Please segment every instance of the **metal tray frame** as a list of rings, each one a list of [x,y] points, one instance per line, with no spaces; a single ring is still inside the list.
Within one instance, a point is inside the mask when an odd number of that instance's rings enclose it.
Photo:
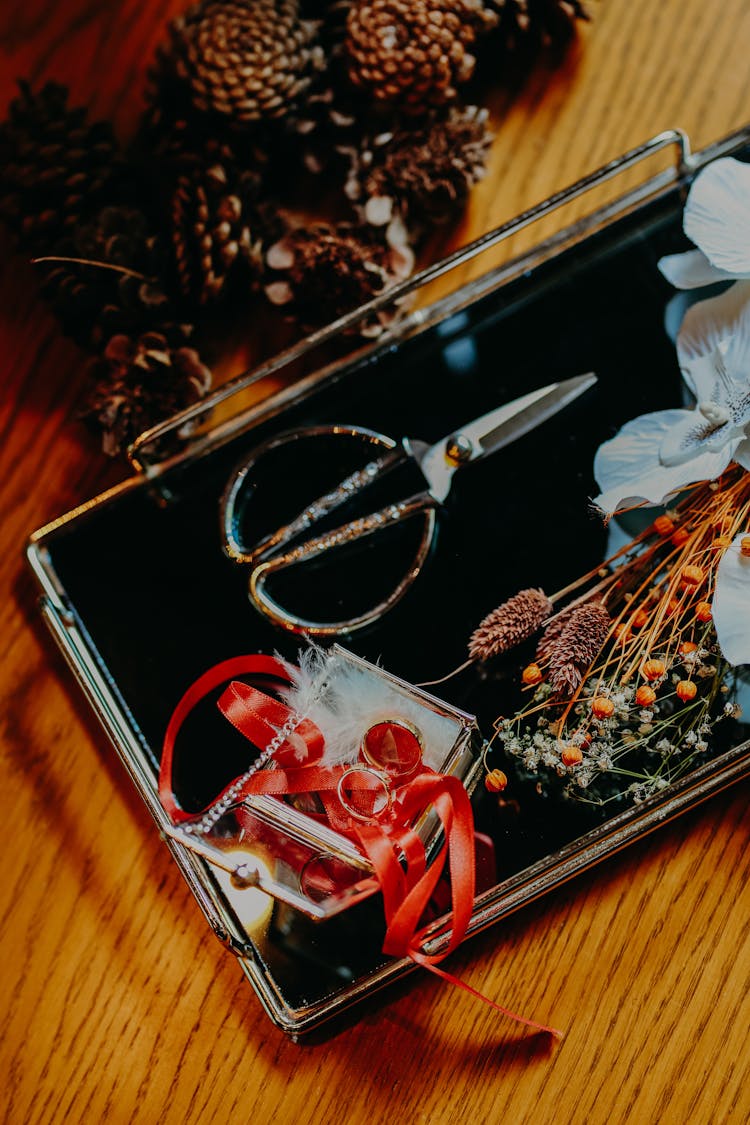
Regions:
[[[686,134],[678,129],[663,132],[425,269],[404,282],[282,352],[273,359],[219,387],[211,396],[140,435],[128,451],[135,475],[41,528],[30,537],[27,558],[41,589],[41,611],[74,674],[109,737],[216,936],[235,953],[272,1021],[295,1038],[415,967],[408,959],[388,961],[341,992],[311,1006],[291,1009],[277,990],[222,897],[208,864],[166,834],[169,823],[158,800],[153,770],[115,686],[69,602],[56,574],[45,541],[51,533],[135,488],[152,487],[168,468],[197,459],[246,430],[279,414],[287,405],[450,316],[549,259],[682,184],[707,163],[750,142],[750,126],[693,155]],[[375,341],[320,369],[213,426],[205,423],[214,409],[334,339],[386,304],[421,291],[428,283],[471,260],[569,202],[664,150],[673,150],[674,164],[504,265],[487,272],[435,302],[412,312]],[[750,773],[750,742],[745,742],[635,808],[628,809],[551,855],[477,897],[467,936],[476,934]],[[161,460],[152,453],[158,440],[187,425],[195,426],[194,438],[177,454]],[[447,946],[450,918],[444,917],[431,926],[430,952],[437,952]]]

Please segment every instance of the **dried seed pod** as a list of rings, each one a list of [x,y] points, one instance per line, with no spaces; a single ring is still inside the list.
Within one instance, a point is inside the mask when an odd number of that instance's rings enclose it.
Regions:
[[[596,696],[591,702],[591,710],[594,717],[601,720],[610,718],[614,712],[615,707],[613,701],[605,696]]]
[[[485,786],[488,791],[494,793],[500,793],[506,789],[508,782],[506,774],[501,770],[497,768],[489,772],[485,778]]]
[[[531,663],[525,667],[522,673],[522,682],[528,686],[534,686],[540,683],[543,678],[543,672],[537,663]]]
[[[552,603],[542,589],[529,588],[521,591],[502,604],[485,617],[471,636],[469,643],[469,653],[472,660],[486,661],[531,637],[541,626],[552,610]]]
[[[646,680],[655,681],[659,679],[665,674],[666,668],[664,662],[660,659],[652,658],[645,661],[641,669],[642,674]]]
[[[702,623],[707,623],[711,621],[712,617],[712,606],[710,602],[706,601],[700,601],[695,608],[695,615],[698,621]]]
[[[583,759],[583,753],[579,746],[572,744],[568,744],[563,749],[561,753],[561,760],[564,765],[570,767],[575,766],[581,763]]]
[[[676,686],[676,693],[682,702],[689,702],[693,700],[697,693],[697,686],[692,680],[680,680]]]
[[[612,620],[600,601],[591,601],[576,606],[566,618],[564,625],[557,638],[549,647],[550,683],[554,690],[560,692],[572,692],[577,689],[586,671],[598,654],[609,632]]]
[[[705,576],[704,570],[700,566],[694,565],[686,565],[681,572],[681,581],[683,585],[690,587],[697,587],[703,583]]]

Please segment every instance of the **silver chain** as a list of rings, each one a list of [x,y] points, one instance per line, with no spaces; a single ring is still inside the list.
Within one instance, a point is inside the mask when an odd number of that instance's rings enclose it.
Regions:
[[[277,732],[273,738],[246,771],[233,782],[220,799],[215,802],[201,818],[183,825],[183,831],[192,835],[207,835],[215,825],[229,810],[236,801],[247,781],[268,764],[276,753],[307,716],[295,712]],[[327,681],[324,681],[313,695],[312,702],[317,702],[327,686]]]

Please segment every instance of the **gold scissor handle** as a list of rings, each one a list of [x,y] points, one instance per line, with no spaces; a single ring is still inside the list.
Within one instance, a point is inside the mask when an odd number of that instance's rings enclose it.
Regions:
[[[225,490],[220,513],[226,556],[251,567],[249,595],[257,610],[283,629],[323,636],[332,636],[363,628],[391,609],[405,593],[424,566],[435,532],[435,498],[426,491],[303,542],[284,553],[280,551],[353,496],[411,456],[409,445],[362,426],[348,425],[316,425],[281,433],[258,445],[234,472]],[[387,597],[369,610],[341,621],[314,621],[289,611],[269,594],[266,583],[273,573],[318,557],[325,551],[340,547],[402,520],[411,519],[421,514],[424,524],[417,549],[405,575]],[[272,450],[290,442],[332,434],[360,438],[383,451],[366,465],[347,476],[334,488],[312,502],[292,520],[253,544],[247,544],[241,536],[236,517],[237,507],[255,463]]]
[[[336,635],[367,626],[395,605],[423,568],[435,531],[435,509],[438,502],[426,491],[316,537],[304,541],[283,554],[279,553],[286,545],[299,538],[315,524],[377,479],[410,457],[408,446],[362,426],[322,425],[288,431],[257,446],[234,472],[222,498],[221,517],[225,553],[236,561],[251,566],[249,597],[257,609],[276,624],[290,631],[322,635]],[[361,615],[335,622],[314,621],[292,613],[270,596],[265,583],[273,573],[318,557],[325,552],[367,536],[389,525],[417,515],[423,516],[424,524],[418,547],[407,572],[388,597]],[[246,486],[251,469],[265,454],[280,446],[299,439],[333,434],[361,438],[385,451],[349,475],[334,488],[308,505],[297,517],[254,544],[248,546],[239,535],[236,516],[237,503]]]
[[[254,605],[276,624],[290,631],[309,633],[315,635],[336,635],[362,628],[376,620],[396,604],[419,574],[426,560],[434,536],[437,501],[426,491],[407,500],[396,503],[370,515],[350,522],[323,535],[307,541],[283,555],[268,559],[252,568],[249,587],[249,596]],[[270,596],[266,589],[266,581],[273,573],[307,561],[381,530],[389,525],[421,514],[424,520],[424,526],[417,551],[407,572],[387,597],[362,614],[336,622],[319,622],[293,614]]]

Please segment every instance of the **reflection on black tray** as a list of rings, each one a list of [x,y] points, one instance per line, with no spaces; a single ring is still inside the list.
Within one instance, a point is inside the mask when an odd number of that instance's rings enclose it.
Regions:
[[[664,330],[664,309],[672,292],[655,267],[659,256],[683,247],[677,192],[671,199],[650,206],[444,323],[322,389],[210,455],[170,473],[167,504],[143,487],[55,533],[47,544],[56,573],[156,764],[163,732],[173,707],[187,686],[213,663],[241,653],[276,650],[293,661],[301,641],[271,625],[247,601],[247,572],[223,554],[218,513],[222,493],[236,463],[260,440],[291,427],[334,421],[365,426],[399,439],[406,434],[431,442],[504,401],[555,380],[594,370],[598,385],[538,430],[459,474],[439,522],[437,541],[421,576],[397,607],[367,630],[340,639],[347,647],[412,683],[434,679],[465,660],[468,633],[491,608],[523,586],[562,587],[605,557],[606,531],[587,503],[597,490],[591,473],[595,449],[630,417],[680,403],[681,385],[673,347]],[[285,1003],[293,1009],[317,1002],[381,964],[382,922],[377,899],[360,904],[345,915],[317,927],[279,904],[252,941]],[[476,798],[477,827],[494,839],[499,879],[514,874],[580,836],[604,814],[581,806],[545,801],[512,778],[503,809],[484,792]],[[183,807],[199,810],[248,764],[248,744],[208,708],[195,721],[179,760],[177,791]],[[409,528],[394,530],[391,541],[364,540],[332,570],[317,573],[315,599],[333,611],[382,586],[411,544]],[[518,660],[466,673],[437,690],[450,702],[477,715],[487,735],[496,716],[513,707]],[[357,452],[337,449],[336,460],[306,460],[304,448],[297,451],[299,462],[278,482],[279,508],[266,509],[265,521],[283,523],[301,485],[309,500],[357,464]],[[289,572],[289,596],[306,602],[305,567]],[[722,725],[728,746],[747,734],[744,724]]]

